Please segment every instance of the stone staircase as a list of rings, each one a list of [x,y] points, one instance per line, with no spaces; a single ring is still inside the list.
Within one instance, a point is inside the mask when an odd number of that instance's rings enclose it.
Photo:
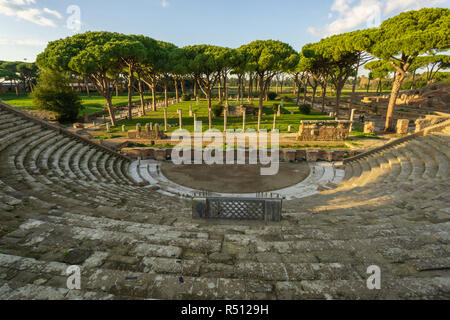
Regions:
[[[191,219],[190,202],[141,186],[138,179],[129,175],[132,164],[125,158],[31,121],[18,114],[0,108],[0,299],[446,299],[450,298],[450,184],[449,180],[450,128],[444,128],[441,132],[419,137],[352,161],[345,166],[344,180],[334,189],[285,202],[282,223],[200,221]],[[382,271],[382,290],[367,290],[367,267],[378,264]],[[79,265],[81,269],[81,290],[68,290],[66,270],[71,265]],[[151,173],[143,171],[141,177]]]

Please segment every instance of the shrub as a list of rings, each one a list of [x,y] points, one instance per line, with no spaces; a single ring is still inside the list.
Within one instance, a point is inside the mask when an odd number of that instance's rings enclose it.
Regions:
[[[83,108],[79,96],[69,85],[69,77],[62,73],[56,71],[44,70],[40,75],[37,86],[32,94],[33,101],[37,108],[49,111],[54,112],[58,121],[65,122],[71,122],[76,121],[80,110]]]
[[[301,114],[308,115],[311,113],[311,105],[307,104],[303,104],[299,105],[299,110]]]
[[[220,117],[222,114],[223,110],[223,106],[221,105],[214,105],[212,108],[212,112],[215,117]]]
[[[269,92],[268,95],[269,100],[275,100],[277,97],[278,96],[277,93],[273,92]]]
[[[181,100],[185,102],[187,101],[191,101],[193,97],[192,96],[191,94],[183,94],[181,98]]]

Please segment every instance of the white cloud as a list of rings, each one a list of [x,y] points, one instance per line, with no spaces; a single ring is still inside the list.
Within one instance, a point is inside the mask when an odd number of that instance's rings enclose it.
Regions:
[[[168,0],[162,0],[161,6],[164,8],[166,8],[170,6],[170,2],[169,4]]]
[[[60,13],[56,11],[46,8],[42,10],[31,5],[36,5],[36,0],[0,0],[0,14],[12,17],[16,17],[20,20],[28,21],[41,26],[47,26],[56,27],[55,21],[50,18],[45,16],[45,14],[54,16],[59,19],[63,18]]]
[[[62,19],[63,17],[58,11],[49,9],[48,8],[44,8],[44,12],[54,16],[58,18],[58,19]]]
[[[44,47],[49,43],[46,41],[30,39],[12,39],[0,38],[0,45],[15,45],[19,46],[36,47]]]
[[[360,27],[364,28],[377,26],[388,16],[393,13],[408,10],[424,8],[450,2],[447,0],[358,0],[334,0],[330,10],[337,14],[336,19],[329,24],[319,28],[309,27],[307,32],[320,36],[328,36],[353,30]]]

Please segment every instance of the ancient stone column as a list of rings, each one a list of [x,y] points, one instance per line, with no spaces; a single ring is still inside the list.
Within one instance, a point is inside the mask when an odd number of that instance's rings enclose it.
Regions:
[[[246,107],[244,107],[242,108],[243,112],[243,127],[242,131],[245,132],[246,130]]]
[[[224,108],[224,132],[228,131],[227,130],[227,120],[228,112],[228,108],[226,108],[228,107]]]
[[[290,124],[288,127],[288,132],[291,132],[292,131],[292,127]]]
[[[150,124],[148,123],[146,123],[145,128],[146,134],[149,135],[150,131]]]
[[[281,107],[283,106],[280,105],[278,106],[277,117],[280,117],[281,115]]]
[[[194,121],[194,131],[197,131],[198,127],[197,129],[197,113],[195,113],[197,112],[193,113]]]
[[[111,131],[111,127],[110,123],[106,123],[106,131],[109,132]]]
[[[192,105],[190,105],[189,108],[189,116],[192,117],[193,116]]]
[[[164,130],[167,131],[168,131],[168,125],[167,112],[167,108],[164,108]]]
[[[126,128],[125,125],[122,125],[122,132],[126,132]]]
[[[150,122],[150,130],[153,131],[153,122]]]
[[[375,122],[365,122],[364,125],[364,133],[368,134],[373,133],[375,133]]]
[[[356,109],[353,109],[351,110],[350,121],[354,122],[352,121],[354,121]],[[350,123],[350,132],[352,132],[353,128],[353,123]]]
[[[142,124],[138,123],[136,125],[136,137],[139,138],[140,138],[141,132],[141,125]]]
[[[183,128],[183,124],[182,120],[183,122],[182,115],[182,109],[178,109],[179,121],[179,127],[181,131]]]
[[[273,129],[274,130],[278,129],[277,128],[277,114],[274,113]]]
[[[159,138],[159,124],[155,124],[155,130],[156,138]]]

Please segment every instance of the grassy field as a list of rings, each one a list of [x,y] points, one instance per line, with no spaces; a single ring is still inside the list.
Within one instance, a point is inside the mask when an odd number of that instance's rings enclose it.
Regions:
[[[191,104],[193,112],[197,112],[198,121],[202,121],[204,131],[208,130],[208,114],[207,101],[202,100],[197,107],[195,101],[187,102],[183,102],[173,105],[168,108],[168,123],[175,126],[169,127],[169,133],[178,129],[179,118],[177,112],[178,108],[183,110],[183,128],[193,132],[194,127],[193,118],[189,116],[189,107]],[[301,120],[333,120],[329,117],[313,111],[310,115],[306,115],[300,114],[297,106],[293,103],[284,103],[284,107],[282,110],[282,115],[277,120],[277,128],[282,132],[287,132],[288,126],[292,125],[293,132],[297,131]],[[147,123],[159,123],[161,126],[164,122],[164,114],[162,109],[155,112],[150,112],[144,117],[120,121],[117,127],[112,127],[112,133],[116,133],[121,132],[121,126],[125,125],[127,130],[135,129],[137,122],[143,126]],[[269,101],[264,103],[264,114],[262,118],[262,129],[272,130],[273,125],[273,117],[274,113],[273,108],[274,103],[281,103],[278,101]],[[242,117],[234,117],[228,116],[228,129],[235,129],[237,130],[242,128]],[[257,129],[258,116],[247,115],[247,129]],[[215,129],[224,130],[224,117],[213,117],[213,126]],[[257,106],[257,101],[254,101],[255,106]],[[215,100],[212,105],[218,102]],[[231,105],[236,102],[230,102]]]
[[[86,94],[79,94],[84,108],[80,113],[81,116],[85,112],[91,114],[103,110],[105,106],[105,99],[101,96],[95,93],[92,93],[89,98]],[[17,108],[33,110],[35,109],[31,96],[28,94],[21,94],[17,97],[15,93],[7,93],[3,94],[0,94],[0,98],[6,103]],[[118,96],[113,96],[113,106],[122,106],[127,104],[127,93],[123,93]],[[284,87],[283,93],[279,93],[279,96],[288,96],[294,98],[295,96],[292,92],[292,88]],[[343,97],[351,95],[351,89],[343,89]],[[133,95],[133,103],[140,103],[140,99],[138,95]],[[237,88],[230,87],[230,95],[234,95]],[[328,98],[336,95],[332,90],[327,93]],[[319,88],[316,94],[318,99],[322,96]],[[146,95],[143,97],[147,100],[151,100],[151,95]],[[362,89],[356,91],[359,93],[366,93],[366,90]],[[163,99],[162,95],[158,95],[157,99]],[[275,92],[275,86],[270,90]],[[368,93],[375,93],[375,90],[372,90]],[[382,94],[389,94],[389,92],[385,92]],[[310,87],[308,92],[311,93]],[[171,92],[171,96],[175,95]],[[254,98],[256,102],[258,98]]]
[[[23,109],[27,109],[31,110],[35,109],[32,99],[29,94],[22,94],[17,96],[13,93],[9,93],[5,94],[1,94],[0,97],[4,102],[12,106]],[[83,93],[80,97],[84,108],[80,113],[81,116],[85,112],[91,114],[103,110],[106,103],[104,98],[99,95],[93,94],[89,97]],[[117,97],[113,95],[113,106],[119,106],[126,105],[128,100],[127,94],[122,94]],[[133,95],[133,103],[140,103],[140,99],[138,95]],[[151,100],[151,95],[149,96],[144,96],[146,100]]]

